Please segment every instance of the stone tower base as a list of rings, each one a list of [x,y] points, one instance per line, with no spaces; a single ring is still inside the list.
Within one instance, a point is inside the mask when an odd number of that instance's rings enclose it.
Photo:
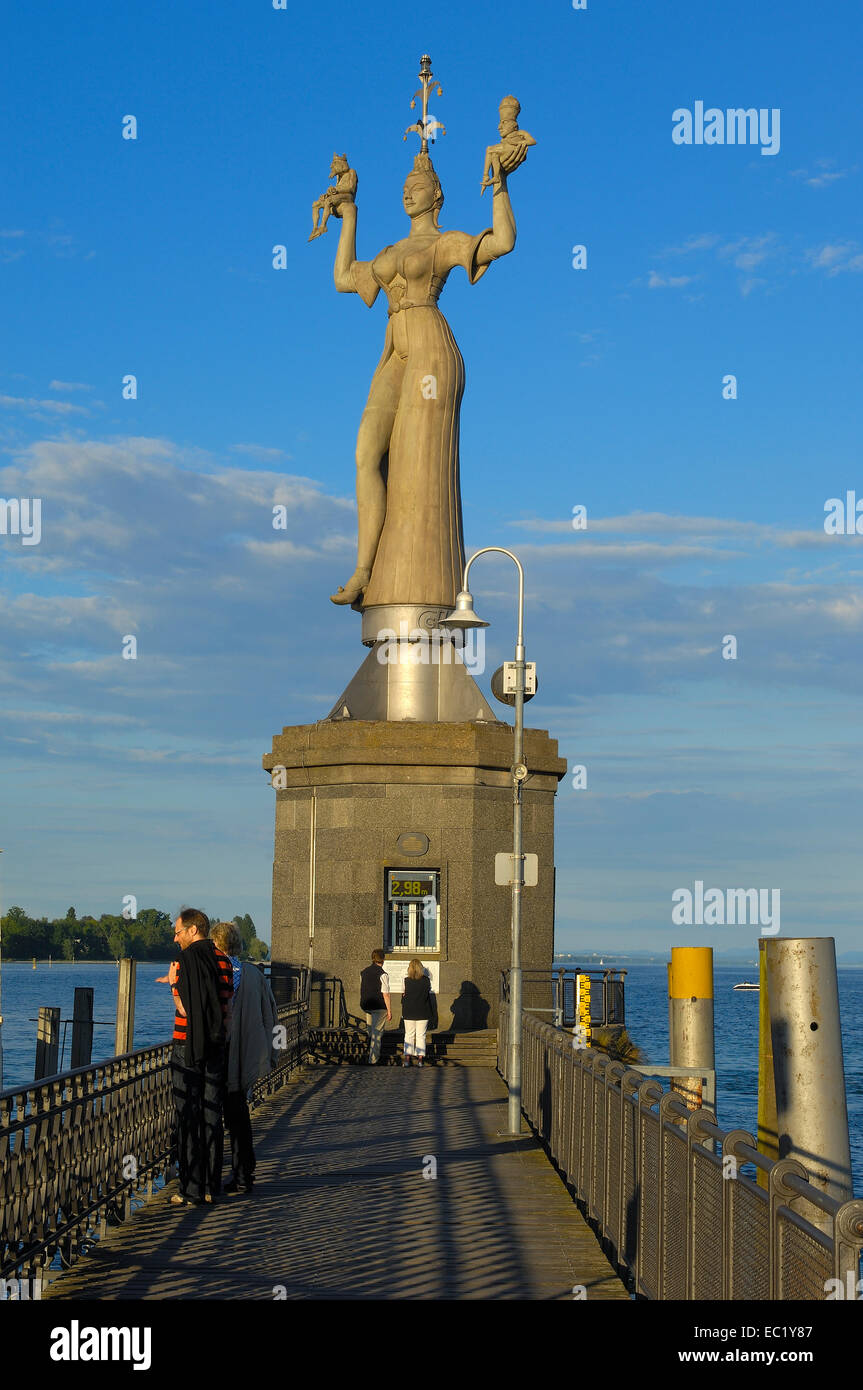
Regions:
[[[275,962],[312,967],[313,977],[341,980],[349,1013],[359,1015],[359,976],[375,947],[384,948],[395,981],[412,955],[418,955],[435,979],[439,1027],[463,1031],[497,1025],[500,971],[509,966],[511,949],[510,888],[495,884],[495,853],[512,851],[512,728],[509,724],[392,722],[343,719],[285,728],[262,761],[276,789],[272,956]],[[554,795],[567,766],[546,731],[525,729],[525,760],[530,772],[523,789],[524,852],[538,854],[538,885],[523,890],[522,961],[525,971],[542,971],[550,980],[554,929]],[[392,949],[384,938],[392,919],[386,893],[389,869],[420,876],[433,870],[438,874],[437,950]],[[525,979],[525,1006],[550,1005],[550,985],[534,990]],[[400,985],[393,984],[393,1028],[400,1022]]]

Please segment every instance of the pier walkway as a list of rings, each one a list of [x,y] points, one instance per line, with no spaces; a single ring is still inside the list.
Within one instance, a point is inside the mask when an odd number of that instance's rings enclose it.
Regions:
[[[628,1293],[544,1152],[525,1124],[520,1140],[498,1137],[506,1122],[506,1087],[492,1067],[304,1067],[253,1113],[258,1166],[255,1191],[200,1208],[172,1208],[168,1202],[174,1183],[116,1228],[43,1292],[46,1299],[507,1299],[572,1300],[574,1285],[585,1285],[587,1300],[628,1300]]]

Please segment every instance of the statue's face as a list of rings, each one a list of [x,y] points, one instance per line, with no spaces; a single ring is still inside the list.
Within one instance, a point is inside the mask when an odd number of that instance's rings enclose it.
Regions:
[[[429,176],[421,172],[412,172],[407,178],[404,186],[403,197],[403,203],[406,213],[412,218],[430,210],[434,204],[436,189],[434,182]]]

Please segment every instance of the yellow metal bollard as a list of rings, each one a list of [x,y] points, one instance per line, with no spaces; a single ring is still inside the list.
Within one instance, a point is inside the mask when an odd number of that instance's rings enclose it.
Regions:
[[[714,1042],[713,947],[672,947],[669,975],[670,1061],[672,1066],[699,1067],[712,1071],[715,1065]],[[690,1109],[700,1108],[702,1101],[702,1081],[698,1077],[672,1079],[672,1090],[678,1093]]]

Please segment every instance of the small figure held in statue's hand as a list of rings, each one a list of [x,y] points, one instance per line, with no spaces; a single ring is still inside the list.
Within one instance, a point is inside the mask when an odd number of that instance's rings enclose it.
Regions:
[[[313,229],[309,241],[323,234],[326,230],[327,222],[330,215],[341,217],[341,203],[353,202],[357,190],[358,180],[356,172],[350,168],[346,154],[340,155],[334,154],[330,171],[330,178],[337,178],[334,188],[328,188],[324,194],[313,203]],[[318,226],[319,215],[322,220]]]
[[[514,96],[505,96],[499,105],[499,122],[498,129],[502,140],[499,144],[487,147],[481,187],[481,197],[486,187],[495,188],[499,187],[501,170],[507,175],[525,160],[528,148],[536,144],[536,140],[526,131],[519,129],[517,118],[520,111],[520,104]]]

